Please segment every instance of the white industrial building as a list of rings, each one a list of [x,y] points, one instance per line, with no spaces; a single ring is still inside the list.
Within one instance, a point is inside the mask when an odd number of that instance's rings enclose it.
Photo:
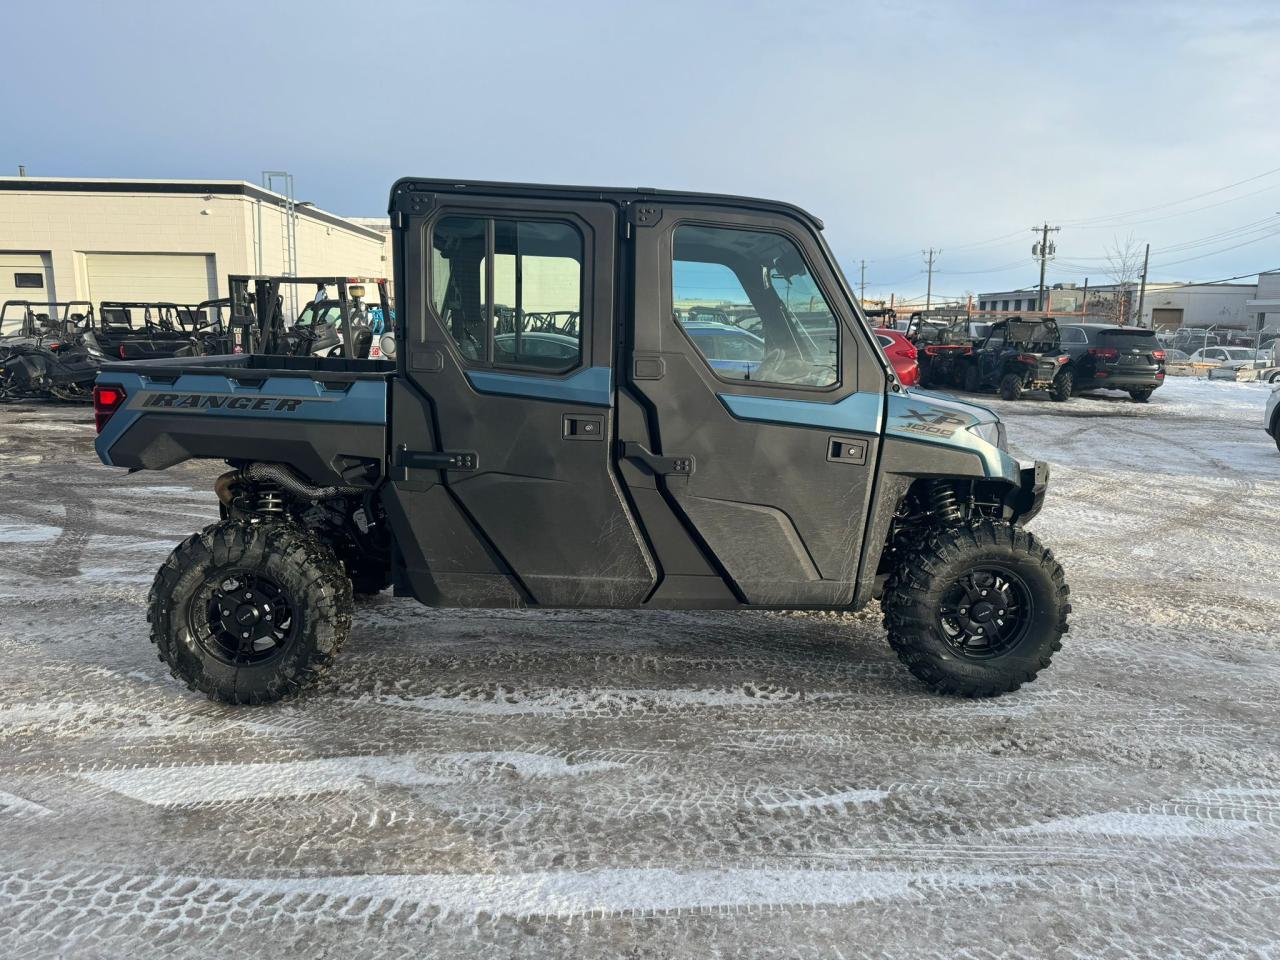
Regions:
[[[102,300],[195,303],[227,294],[228,274],[266,274],[387,276],[391,269],[386,230],[335,215],[243,181],[116,180],[17,177],[0,179],[0,301],[18,299],[35,301]]]
[[[1071,283],[1058,283],[1046,288],[1047,307],[1053,314],[1073,314],[1092,321],[1115,322],[1123,315],[1127,322],[1165,330],[1175,330],[1182,327],[1213,328],[1250,334],[1268,326],[1280,326],[1280,273],[1262,274],[1258,283],[1187,284],[1149,283],[1142,298],[1137,283],[1124,285],[1108,284],[1084,286]],[[1038,289],[1032,288],[979,294],[975,299],[975,310],[990,315],[1038,312]],[[1141,299],[1141,317],[1137,313]]]

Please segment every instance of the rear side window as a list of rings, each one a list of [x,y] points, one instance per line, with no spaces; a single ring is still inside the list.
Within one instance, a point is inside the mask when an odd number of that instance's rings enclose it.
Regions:
[[[840,337],[837,320],[797,246],[788,238],[779,234],[724,227],[683,225],[676,228],[673,241],[672,302],[674,316],[711,370],[722,378],[792,386],[825,387],[838,383]]]
[[[436,314],[468,364],[562,372],[579,365],[582,358],[582,302],[584,242],[578,230],[569,223],[454,216],[441,219],[433,230],[431,248],[431,292]]]
[[[1079,328],[1067,326],[1060,328],[1060,338],[1062,343],[1073,343],[1080,344],[1087,343],[1087,336],[1085,331]]]

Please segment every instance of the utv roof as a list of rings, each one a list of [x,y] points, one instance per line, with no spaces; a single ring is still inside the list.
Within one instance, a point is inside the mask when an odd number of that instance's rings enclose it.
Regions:
[[[621,188],[540,184],[410,177],[397,180],[392,186],[388,212],[395,213],[397,196],[409,193],[446,193],[609,201],[619,203],[653,201],[693,202],[754,209],[765,209],[799,218],[819,230],[823,229],[823,221],[800,207],[786,202],[732,195],[668,190],[647,187]]]

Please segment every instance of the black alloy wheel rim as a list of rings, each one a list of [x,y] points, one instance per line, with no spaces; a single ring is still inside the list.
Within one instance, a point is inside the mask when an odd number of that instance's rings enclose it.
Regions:
[[[192,633],[206,653],[224,663],[236,667],[261,665],[280,656],[289,645],[296,632],[297,620],[293,607],[282,588],[273,580],[259,574],[238,570],[218,572],[205,581],[200,596],[204,598],[191,606]]]
[[[1035,611],[1033,598],[1026,584],[1016,573],[1002,566],[990,565],[974,567],[956,579],[948,586],[938,610],[938,629],[943,640],[952,651],[965,659],[986,660],[1001,656],[1018,646],[1028,633]]]

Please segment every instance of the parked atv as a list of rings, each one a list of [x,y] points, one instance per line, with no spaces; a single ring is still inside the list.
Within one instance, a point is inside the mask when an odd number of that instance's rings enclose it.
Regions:
[[[85,344],[90,354],[100,360],[140,360],[198,356],[201,350],[185,319],[191,308],[168,302],[143,302],[101,301],[96,320],[84,333]]]
[[[83,344],[83,331],[92,320],[93,308],[87,301],[53,302],[9,301],[0,306],[0,401],[9,402],[50,397],[63,400],[89,402],[98,364],[88,353]]]
[[[973,347],[973,333],[968,317],[930,318],[916,312],[909,318],[905,335],[916,347],[919,370],[919,382],[922,386],[959,387],[964,381],[964,376]]]
[[[904,388],[895,377],[813,217],[790,204],[716,195],[411,179],[392,187],[391,217],[398,296],[395,360],[254,355],[110,364],[96,384],[97,453],[119,468],[162,470],[194,457],[228,462],[215,487],[222,520],[190,535],[161,566],[148,600],[151,640],[174,674],[193,689],[232,703],[262,703],[292,696],[325,676],[353,625],[354,595],[386,587],[435,607],[673,609],[857,609],[879,597],[889,644],[908,670],[938,692],[992,696],[1031,682],[1060,648],[1071,603],[1062,567],[1026,525],[1043,506],[1049,466],[1013,459],[999,417],[983,407]],[[677,281],[692,264],[711,265],[741,285],[739,300],[760,320],[763,356],[748,378],[716,367],[673,304],[705,295],[696,283]],[[517,317],[552,308],[581,313],[577,334],[498,332],[494,278],[508,264],[518,279],[503,297]],[[256,301],[269,312],[276,297],[267,283]],[[831,327],[827,343],[811,333]]]
[[[1068,366],[1070,358],[1062,349],[1056,320],[1011,318],[994,322],[984,338],[974,345],[964,362],[963,388],[971,393],[996,388],[1004,400],[1019,400],[1026,391],[1048,390],[1053,401],[1065,402],[1071,398],[1073,390],[1072,376]]]

